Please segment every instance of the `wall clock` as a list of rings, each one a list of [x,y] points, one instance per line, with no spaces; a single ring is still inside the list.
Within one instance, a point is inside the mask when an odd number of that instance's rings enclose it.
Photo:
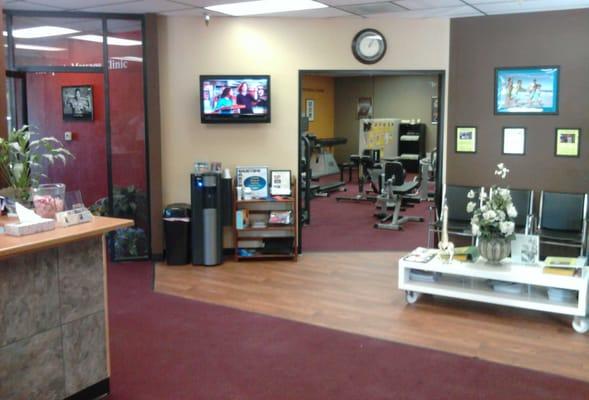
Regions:
[[[352,42],[352,50],[353,54],[357,60],[365,64],[373,64],[379,61],[384,55],[386,51],[386,41],[383,35],[378,31],[370,28],[362,30],[356,34]]]

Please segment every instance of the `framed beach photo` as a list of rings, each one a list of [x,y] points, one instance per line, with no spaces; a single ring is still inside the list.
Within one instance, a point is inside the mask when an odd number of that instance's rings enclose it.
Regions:
[[[578,128],[556,128],[555,149],[555,156],[568,157],[579,157],[580,153],[580,134],[581,130]]]
[[[92,86],[88,85],[80,85],[78,86],[65,86],[61,88],[62,108],[63,120],[70,121],[93,121],[93,93]]]
[[[455,152],[460,153],[476,153],[476,138],[477,128],[473,126],[456,126],[456,141]]]
[[[519,67],[495,68],[494,107],[495,114],[558,114],[559,92],[559,76],[560,66],[543,66],[541,67]]]
[[[502,150],[502,154],[507,155],[524,155],[526,147],[526,128],[522,127],[504,127],[503,129]]]

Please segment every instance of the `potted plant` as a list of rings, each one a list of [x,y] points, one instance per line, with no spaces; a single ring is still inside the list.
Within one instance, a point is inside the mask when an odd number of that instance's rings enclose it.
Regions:
[[[467,204],[467,212],[472,213],[471,224],[472,233],[478,237],[478,246],[480,254],[491,264],[498,264],[504,258],[510,255],[511,241],[514,237],[515,224],[514,220],[517,215],[517,211],[513,203],[509,189],[500,187],[494,185],[490,190],[488,194],[483,191],[480,192],[478,202],[474,201],[476,196],[474,191],[470,191],[467,196],[470,200]],[[505,179],[509,171],[501,162],[497,167],[495,174]]]
[[[67,157],[74,157],[68,150],[64,148],[61,142],[53,137],[34,138],[38,134],[30,130],[29,126],[25,125],[19,129],[14,129],[9,133],[7,138],[0,138],[0,177],[9,188],[10,196],[21,202],[28,202],[30,197],[30,188],[38,185],[41,177],[45,177],[44,168],[47,163],[52,164],[57,160],[66,163]]]

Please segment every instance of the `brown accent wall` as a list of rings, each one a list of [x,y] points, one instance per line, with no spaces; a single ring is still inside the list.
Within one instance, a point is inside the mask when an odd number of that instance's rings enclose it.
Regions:
[[[576,192],[589,192],[589,184],[589,80],[589,10],[520,14],[455,19],[451,21],[448,111],[448,126],[446,182],[454,184],[475,185],[490,185],[498,182],[493,174],[494,166],[499,162],[504,162],[511,171],[507,182],[511,187]],[[494,115],[494,71],[495,67],[534,66],[540,65],[560,65],[560,115],[532,115],[514,116]],[[556,127],[581,127],[580,158],[554,157]],[[523,126],[527,128],[526,152],[524,156],[502,155],[502,129],[506,126]],[[455,125],[473,125],[478,127],[477,154],[455,154]]]
[[[156,259],[163,253],[163,236],[162,213],[163,206],[162,201],[161,123],[160,118],[159,79],[158,46],[157,15],[153,14],[146,15],[145,32],[146,76],[147,124],[148,122],[148,149],[150,194],[151,238],[152,253]]]
[[[0,75],[1,73],[0,85],[0,137],[7,137],[7,130],[6,117],[7,113],[6,92],[6,81],[5,74],[6,68],[5,51],[3,50],[0,53]],[[0,27],[3,32],[5,28],[4,25],[4,18],[0,18]],[[3,36],[1,41],[3,49],[7,39]],[[4,2],[0,1],[0,16],[2,15],[3,7],[3,3]]]

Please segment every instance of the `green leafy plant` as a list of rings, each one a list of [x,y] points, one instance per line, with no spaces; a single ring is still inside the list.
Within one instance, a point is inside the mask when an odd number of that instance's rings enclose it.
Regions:
[[[28,125],[24,126],[9,133],[7,138],[0,138],[0,177],[13,189],[16,200],[25,202],[29,200],[29,189],[38,185],[41,177],[47,177],[44,171],[47,164],[53,164],[57,160],[65,165],[67,158],[75,158],[68,150],[64,148],[61,142],[53,137],[45,137],[35,138],[38,134],[30,129]]]

